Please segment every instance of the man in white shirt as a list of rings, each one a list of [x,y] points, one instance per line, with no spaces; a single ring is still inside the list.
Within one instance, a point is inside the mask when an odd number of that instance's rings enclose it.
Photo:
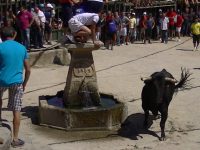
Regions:
[[[44,40],[43,41],[44,38],[44,32],[45,26],[46,18],[43,11],[40,10],[38,6],[35,7],[35,12],[38,17],[40,21],[41,30],[42,36],[42,43]]]
[[[133,13],[131,14],[130,25],[130,42],[133,43],[136,39],[136,20],[135,13]]]
[[[81,42],[86,42],[90,36],[94,44],[99,45],[99,42],[97,42],[96,37],[96,33],[95,31],[97,22],[99,21],[99,15],[94,13],[84,13],[80,14],[73,16],[74,17],[70,19],[68,23],[70,29],[76,41]]]
[[[164,12],[161,20],[161,25],[162,35],[162,39],[161,43],[163,43],[167,44],[168,40],[168,27],[169,19],[167,18],[165,13]]]

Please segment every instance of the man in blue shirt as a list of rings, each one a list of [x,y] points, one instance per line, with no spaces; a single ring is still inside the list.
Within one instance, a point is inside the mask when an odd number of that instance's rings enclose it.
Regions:
[[[14,33],[14,29],[10,27],[4,27],[1,32],[1,37],[3,41],[4,42],[0,44],[0,119],[1,125],[1,118],[2,100],[3,94],[7,89],[9,92],[9,96],[8,107],[12,112],[13,110],[13,137],[12,146],[15,147],[23,146],[24,145],[24,141],[20,140],[18,137],[19,130],[20,124],[20,113],[22,105],[22,103],[23,91],[24,91],[30,75],[30,67],[28,63],[28,58],[27,51],[25,47],[19,43],[13,40]],[[25,67],[25,77],[23,81],[23,71]]]

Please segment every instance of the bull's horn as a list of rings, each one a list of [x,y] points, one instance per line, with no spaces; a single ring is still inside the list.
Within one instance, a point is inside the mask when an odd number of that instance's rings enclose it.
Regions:
[[[177,80],[172,78],[166,77],[165,76],[165,80],[173,83],[177,83]]]
[[[141,80],[144,81],[151,80],[153,78],[151,77],[141,77]]]

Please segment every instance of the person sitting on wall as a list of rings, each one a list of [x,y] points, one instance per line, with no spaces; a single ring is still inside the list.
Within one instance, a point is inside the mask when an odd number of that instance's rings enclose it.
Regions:
[[[99,15],[94,13],[84,13],[73,16],[69,21],[68,24],[75,41],[78,42],[86,42],[90,36],[94,44],[99,46],[101,43],[99,41],[97,42],[95,30],[96,30],[96,24],[98,23],[99,19]]]

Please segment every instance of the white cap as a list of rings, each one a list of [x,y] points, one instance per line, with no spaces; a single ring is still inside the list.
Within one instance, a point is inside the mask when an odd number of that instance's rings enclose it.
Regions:
[[[134,11],[132,14],[133,15],[135,15]]]
[[[159,12],[162,12],[162,9],[159,9]]]
[[[143,15],[146,15],[148,13],[144,12],[143,11]]]
[[[47,7],[52,8],[53,8],[53,5],[49,3],[48,2]]]

